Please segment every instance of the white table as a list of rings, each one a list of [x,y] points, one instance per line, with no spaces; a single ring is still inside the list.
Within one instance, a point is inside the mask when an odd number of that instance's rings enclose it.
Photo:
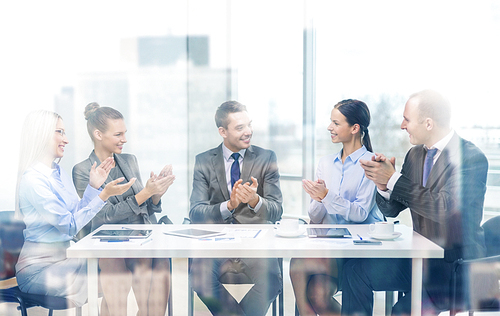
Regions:
[[[422,269],[423,258],[443,258],[444,250],[432,242],[416,233],[409,227],[402,225],[396,225],[395,230],[403,234],[394,241],[382,241],[382,245],[354,245],[351,240],[358,239],[357,234],[368,239],[368,225],[307,225],[307,227],[347,227],[354,238],[348,239],[324,238],[320,239],[303,236],[295,238],[283,238],[274,235],[274,225],[219,225],[104,225],[100,229],[119,229],[123,226],[139,229],[153,229],[152,240],[146,243],[132,242],[107,243],[94,239],[90,235],[70,247],[67,251],[67,256],[74,258],[84,258],[88,260],[89,303],[88,310],[90,315],[98,315],[98,258],[171,258],[176,271],[183,271],[182,275],[188,275],[188,258],[268,258],[272,257],[291,258],[412,258],[412,315],[421,315]],[[237,238],[233,241],[214,241],[200,240],[163,234],[163,230],[178,230],[186,228],[197,228],[218,231],[225,229],[251,230],[262,229],[257,238]],[[180,297],[188,295],[187,280],[173,274],[172,279],[173,284],[171,293],[173,301],[174,315],[187,315],[187,307],[175,303],[180,301]]]

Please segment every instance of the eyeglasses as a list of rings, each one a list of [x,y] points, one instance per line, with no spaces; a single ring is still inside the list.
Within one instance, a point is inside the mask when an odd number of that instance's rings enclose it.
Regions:
[[[56,129],[55,132],[60,134],[62,134],[60,135],[64,137],[66,134],[64,130],[62,129]]]

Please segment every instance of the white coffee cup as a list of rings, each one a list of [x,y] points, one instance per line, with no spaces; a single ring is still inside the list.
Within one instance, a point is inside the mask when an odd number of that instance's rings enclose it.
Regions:
[[[278,220],[275,224],[275,227],[279,230],[283,232],[295,232],[299,230],[299,223],[298,219],[283,219],[279,221]]]
[[[374,235],[386,236],[390,236],[394,234],[394,224],[391,222],[375,222],[377,223],[370,224],[369,227],[369,232]]]

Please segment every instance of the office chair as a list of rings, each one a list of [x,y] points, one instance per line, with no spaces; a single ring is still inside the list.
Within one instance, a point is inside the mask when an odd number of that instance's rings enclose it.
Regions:
[[[452,277],[452,303],[450,315],[453,316],[459,311],[469,311],[469,315],[473,315],[474,311],[500,311],[500,291],[499,287],[500,277],[500,216],[496,216],[485,222],[482,226],[485,235],[486,257],[482,258],[466,260],[460,259],[454,263],[454,269]]]
[[[24,221],[14,218],[14,211],[0,211],[0,302],[8,302],[20,304],[17,309],[21,311],[21,316],[27,316],[27,309],[32,307],[39,306],[49,310],[48,316],[53,316],[53,310],[62,310],[76,307],[76,315],[81,316],[81,307],[77,307],[64,298],[44,295],[29,294],[19,291],[15,277],[15,266],[24,242],[23,230],[25,229]]]
[[[168,299],[167,312],[168,312],[167,315],[171,316],[173,315],[172,296],[172,290],[173,292],[172,283],[172,261],[173,260],[169,259],[170,263],[170,294]],[[169,219],[167,215],[165,215],[158,220],[158,224],[173,224],[173,222]]]
[[[158,224],[173,224],[173,222],[169,219],[167,215],[166,215],[162,217],[158,220]]]

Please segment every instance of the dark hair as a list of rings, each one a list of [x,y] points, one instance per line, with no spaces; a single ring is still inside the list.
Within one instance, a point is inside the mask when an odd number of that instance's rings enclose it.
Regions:
[[[370,137],[368,131],[368,127],[370,123],[370,112],[367,106],[364,102],[357,100],[352,99],[349,99],[338,102],[334,107],[334,108],[340,111],[345,117],[348,124],[353,125],[358,124],[360,127],[362,143],[366,147],[368,151],[373,152],[371,144]]]
[[[434,120],[439,126],[446,127],[450,127],[451,115],[451,107],[449,101],[436,91],[427,89],[416,93],[412,94],[409,99],[414,99],[418,101],[418,105],[419,119],[423,121],[426,118],[430,118]]]
[[[241,112],[247,111],[246,106],[236,101],[227,101],[223,103],[217,108],[217,110],[215,116],[215,120],[217,127],[224,127],[226,130],[228,126],[228,119],[227,121],[228,114],[232,113]]]
[[[90,136],[93,141],[93,131],[96,129],[102,132],[107,131],[108,127],[108,120],[123,119],[123,115],[118,111],[112,108],[108,107],[101,107],[97,102],[93,102],[88,104],[85,108],[84,115],[87,122],[87,129]]]

